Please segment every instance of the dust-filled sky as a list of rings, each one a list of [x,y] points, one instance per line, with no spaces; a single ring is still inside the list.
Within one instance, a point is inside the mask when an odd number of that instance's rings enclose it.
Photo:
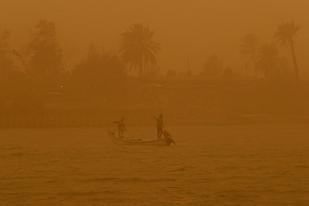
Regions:
[[[70,65],[84,53],[90,44],[97,44],[109,50],[117,50],[119,46],[120,33],[124,31],[129,25],[136,23],[143,23],[156,30],[156,40],[161,43],[162,49],[159,61],[162,69],[173,69],[181,71],[187,69],[187,62],[189,58],[192,63],[192,68],[196,71],[200,70],[203,61],[211,54],[215,53],[223,59],[225,65],[238,70],[242,64],[239,52],[240,39],[247,33],[254,33],[260,37],[261,41],[271,41],[277,25],[285,21],[293,20],[303,27],[297,38],[297,51],[302,72],[307,74],[306,69],[309,65],[309,61],[305,54],[309,52],[309,0],[303,0],[185,0],[0,0],[0,29],[10,29],[13,35],[14,46],[18,47],[26,42],[30,35],[32,26],[40,19],[47,19],[56,22],[60,41]],[[289,55],[286,49],[282,49],[282,55]]]

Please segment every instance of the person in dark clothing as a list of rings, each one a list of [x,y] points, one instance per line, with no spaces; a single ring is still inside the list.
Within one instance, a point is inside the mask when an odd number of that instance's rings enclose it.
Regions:
[[[124,136],[125,130],[126,132],[125,118],[123,117],[118,121],[113,122],[116,124],[118,132],[118,136],[119,138],[123,138]]]
[[[163,133],[164,140],[168,145],[175,144],[176,144],[174,140],[172,138],[170,134],[167,130],[164,130]]]
[[[164,127],[163,114],[161,114],[157,117],[154,118],[156,118],[157,132],[157,137],[159,140],[162,139],[162,138]]]

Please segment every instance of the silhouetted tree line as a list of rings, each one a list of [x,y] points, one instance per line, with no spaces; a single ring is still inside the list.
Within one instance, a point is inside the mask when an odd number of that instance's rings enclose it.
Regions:
[[[157,56],[160,50],[160,45],[154,39],[154,31],[140,24],[136,24],[128,28],[121,36],[121,43],[119,52],[108,52],[96,46],[91,46],[88,52],[73,69],[66,68],[62,50],[57,40],[57,33],[55,24],[49,21],[41,20],[36,24],[31,38],[25,48],[21,50],[12,48],[10,44],[10,32],[4,30],[0,35],[0,111],[12,111],[16,112],[31,111],[43,111],[50,107],[66,107],[71,108],[75,105],[83,104],[95,106],[114,106],[131,98],[138,99],[138,96],[127,96],[128,90],[132,90],[141,85],[131,82],[138,81],[145,83],[158,70]],[[251,73],[254,79],[274,80],[279,79],[300,79],[300,73],[298,65],[294,41],[299,28],[294,22],[288,22],[279,26],[274,35],[274,42],[261,44],[255,34],[247,34],[241,42],[241,53],[245,59],[244,74]],[[236,79],[242,76],[229,67],[225,67],[222,61],[218,55],[214,54],[207,58],[199,75],[193,75],[190,64],[188,71],[183,73],[182,77],[195,81],[197,77],[201,79]],[[279,55],[279,48],[277,42],[290,48],[293,66],[293,78],[288,72],[289,68],[288,59]],[[156,99],[150,98],[152,102],[159,98],[158,93],[162,92],[162,85],[150,84],[141,89],[143,94],[156,94]],[[179,76],[175,70],[169,69],[165,76],[161,76],[158,81],[160,83],[164,80],[175,79]],[[54,106],[55,99],[66,99],[67,102]],[[185,102],[184,98],[174,97],[179,102]],[[190,93],[179,93],[184,96]],[[174,86],[167,84],[170,89]]]
[[[94,97],[94,101],[103,103],[107,97],[111,98],[115,98],[116,100],[121,101],[121,95],[124,95],[125,84],[126,80],[125,65],[118,55],[104,51],[103,49],[99,49],[93,46],[89,50],[87,56],[83,59],[81,61],[72,72],[67,85],[70,91],[74,94],[79,96],[85,99],[88,97]]]
[[[121,34],[122,41],[119,53],[107,52],[94,46],[90,48],[88,54],[71,70],[65,67],[63,54],[57,40],[56,26],[53,22],[42,20],[36,24],[31,39],[24,50],[13,49],[10,45],[10,33],[7,31],[2,32],[0,39],[0,79],[1,89],[0,100],[1,108],[13,108],[17,107],[39,109],[50,102],[51,98],[56,98],[64,95],[77,97],[79,102],[82,98],[99,102],[120,101],[124,95],[125,85],[128,74],[142,77],[146,76],[156,69],[157,63],[156,56],[160,48],[159,44],[153,40],[154,32],[147,27],[140,24],[132,25],[128,30]]]
[[[274,39],[269,43],[260,44],[258,38],[253,34],[249,34],[244,37],[242,41],[241,48],[241,52],[245,59],[245,68],[246,72],[253,71],[255,78],[262,78],[268,80],[280,79],[284,79],[299,80],[300,78],[298,63],[296,55],[295,44],[295,38],[300,28],[293,22],[287,22],[280,25],[277,29],[274,34]],[[291,52],[294,73],[293,71],[292,75],[289,69],[290,65],[288,59],[279,55],[279,45],[284,46],[288,46]]]
[[[265,43],[261,43],[256,35],[250,34],[245,35],[240,44],[240,52],[243,57],[244,61],[243,71],[242,74],[238,74],[229,67],[224,67],[222,60],[215,54],[210,55],[206,60],[200,75],[209,78],[220,78],[223,76],[224,78],[231,79],[236,77],[241,78],[240,75],[245,76],[245,78],[252,77],[257,80],[258,79],[269,80],[273,81],[278,80],[294,80],[298,81],[300,79],[300,75],[295,46],[295,38],[300,28],[293,22],[287,22],[280,25],[275,32],[272,41]],[[291,52],[291,61],[287,58],[280,55],[280,50],[279,46],[283,46],[289,48]],[[292,62],[292,67],[290,63],[290,62]]]

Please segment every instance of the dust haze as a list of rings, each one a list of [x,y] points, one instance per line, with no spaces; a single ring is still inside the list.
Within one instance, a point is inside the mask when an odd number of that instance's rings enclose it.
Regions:
[[[187,66],[186,59],[190,58],[195,71],[200,71],[205,58],[211,54],[216,53],[224,59],[224,64],[238,69],[241,63],[239,52],[239,41],[246,33],[253,33],[265,41],[270,41],[277,25],[286,21],[294,20],[303,28],[298,37],[298,54],[304,68],[308,67],[307,55],[309,42],[307,26],[308,25],[307,8],[309,3],[304,0],[274,0],[248,1],[240,0],[226,1],[222,0],[214,1],[203,0],[185,1],[156,1],[152,0],[144,1],[140,0],[122,1],[91,0],[87,1],[59,0],[47,0],[41,1],[29,0],[25,1],[13,0],[2,0],[1,5],[1,28],[12,30],[14,40],[22,44],[29,35],[31,26],[39,19],[48,19],[56,23],[60,40],[70,64],[75,63],[80,56],[89,45],[95,43],[109,50],[117,50],[119,45],[119,34],[129,25],[136,23],[142,23],[151,27],[156,31],[156,38],[162,45],[163,50],[160,56],[160,67],[164,70],[171,68],[178,70],[185,70]],[[304,76],[308,72],[304,70]]]
[[[182,206],[267,205],[271,206],[294,205],[309,205],[309,141],[308,137],[309,111],[309,35],[308,0],[196,0],[186,1],[166,0],[0,0],[0,206]]]

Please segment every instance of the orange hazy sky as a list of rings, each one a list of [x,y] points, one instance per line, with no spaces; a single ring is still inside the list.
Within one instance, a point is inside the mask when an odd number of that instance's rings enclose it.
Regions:
[[[71,64],[79,58],[90,44],[97,44],[109,50],[117,50],[119,46],[120,33],[130,25],[136,23],[144,23],[156,30],[156,40],[161,43],[162,51],[159,61],[162,69],[186,70],[188,57],[192,63],[192,68],[197,71],[201,69],[203,61],[211,54],[215,53],[223,59],[225,65],[239,70],[242,63],[239,51],[240,40],[246,33],[254,33],[260,37],[261,41],[271,41],[277,25],[285,21],[294,20],[303,28],[297,38],[297,51],[301,68],[304,74],[309,73],[305,70],[309,65],[306,55],[309,51],[309,17],[308,12],[309,0],[193,0],[187,1],[173,0],[53,0],[0,0],[0,29],[9,29],[13,35],[13,45],[17,47],[25,44],[31,33],[31,27],[40,19],[46,19],[54,21],[58,28],[59,39],[64,49],[65,54]],[[288,50],[281,48],[282,55],[289,55]]]

